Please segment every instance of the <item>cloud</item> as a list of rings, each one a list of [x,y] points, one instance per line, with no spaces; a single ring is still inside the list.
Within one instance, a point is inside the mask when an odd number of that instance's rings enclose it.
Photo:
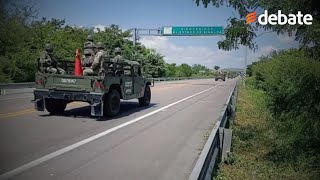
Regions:
[[[104,32],[106,27],[109,27],[104,25],[99,24],[95,26],[94,27],[94,32],[97,33],[98,32],[98,28],[101,32]],[[120,26],[120,28],[122,31],[123,32],[127,31],[128,30],[130,29],[122,28]]]
[[[71,27],[77,29],[81,29],[85,27],[81,25],[80,25],[71,25]]]
[[[293,35],[291,36],[290,37],[288,33],[278,35],[277,38],[280,42],[280,43],[289,44],[293,44],[295,41],[295,35],[294,37],[295,32],[292,32]]]
[[[244,47],[241,47],[240,50],[227,51],[221,50],[216,46],[211,47],[209,46],[185,45],[178,45],[169,40],[170,38],[163,36],[141,36],[140,42],[148,48],[154,49],[161,54],[165,56],[164,58],[167,63],[174,63],[179,64],[186,63],[190,65],[197,64],[201,64],[206,66],[212,69],[216,64],[222,68],[244,68],[245,52]],[[255,61],[260,60],[258,58],[263,55],[267,55],[274,50],[285,49],[289,48],[295,42],[293,37],[288,36],[288,34],[285,34],[274,37],[277,42],[268,42],[268,44],[260,45],[259,49],[255,52],[248,50],[247,64],[249,64]],[[98,32],[98,28],[103,32],[106,26],[99,24],[94,27],[94,32]],[[207,39],[209,37],[196,37],[200,39],[204,38]],[[122,29],[124,31],[128,29]],[[131,38],[127,38],[131,40]]]
[[[245,63],[245,50],[243,46],[238,50],[228,51],[220,50],[215,45],[215,48],[211,48],[207,46],[195,46],[191,45],[187,46],[179,45],[179,46],[171,42],[167,37],[157,36],[153,36],[149,37],[144,37],[139,41],[147,47],[155,49],[160,53],[165,56],[164,58],[167,63],[174,63],[179,64],[186,63],[190,65],[197,64],[201,64],[211,68],[217,65],[223,68],[243,68]],[[259,48],[254,52],[248,49],[247,52],[247,64],[251,64],[251,63],[259,60],[259,57],[269,55],[273,50],[288,49],[295,40],[290,37],[283,36],[279,38],[278,42],[274,42],[270,44],[261,44]],[[285,42],[289,45],[285,46]],[[282,37],[282,41],[280,40]]]
[[[277,50],[275,51],[279,50],[279,48],[273,45],[265,45],[260,48],[255,52],[248,50],[248,64],[252,64],[250,63],[255,62],[259,60],[259,57],[264,56],[265,56],[269,55],[272,51]]]
[[[100,29],[101,32],[105,31],[105,27],[107,26],[101,25],[100,24],[95,26],[94,27],[94,31],[95,33],[99,31]]]
[[[190,65],[197,64],[201,64],[206,66],[212,68],[217,65],[223,68],[235,67],[235,68],[243,66],[244,58],[243,56],[239,55],[239,51],[225,51],[217,49],[207,47],[199,46],[179,46],[169,41],[168,37],[154,36],[149,37],[145,37],[141,38],[140,42],[146,46],[146,47],[156,49],[160,53],[165,56],[164,58],[167,63],[174,63],[179,64],[186,63]]]

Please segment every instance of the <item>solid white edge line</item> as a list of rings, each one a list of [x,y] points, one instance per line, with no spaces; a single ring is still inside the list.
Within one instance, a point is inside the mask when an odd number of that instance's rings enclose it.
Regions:
[[[170,104],[151,112],[124,123],[107,130],[90,137],[73,144],[61,149],[49,154],[37,159],[30,162],[12,170],[0,175],[0,180],[5,179],[7,179],[18,174],[22,173],[22,172],[27,170],[40,164],[56,157],[88,143],[106,135],[117,130],[134,123],[159,112],[170,107],[187,100],[210,90],[223,84],[227,83],[228,82],[225,82],[218,84],[211,87],[198,93],[192,95],[180,100]]]

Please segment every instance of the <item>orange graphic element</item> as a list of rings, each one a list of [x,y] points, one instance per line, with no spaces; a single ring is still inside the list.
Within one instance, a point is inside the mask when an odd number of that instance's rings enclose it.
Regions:
[[[254,12],[250,13],[246,16],[246,24],[248,24],[256,21],[257,19],[256,13],[257,14],[255,10]]]

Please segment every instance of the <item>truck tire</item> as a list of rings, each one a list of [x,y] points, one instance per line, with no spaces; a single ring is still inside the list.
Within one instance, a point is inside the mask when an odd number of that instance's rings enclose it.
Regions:
[[[63,113],[67,105],[67,103],[66,102],[62,100],[52,99],[46,99],[45,102],[45,106],[47,111],[52,114],[59,114]]]
[[[145,88],[144,96],[138,99],[139,101],[139,105],[142,106],[149,106],[151,98],[151,90],[149,85],[148,84]]]
[[[118,91],[114,89],[107,94],[105,99],[104,102],[104,113],[105,115],[110,117],[114,117],[119,113],[120,109],[120,95]]]

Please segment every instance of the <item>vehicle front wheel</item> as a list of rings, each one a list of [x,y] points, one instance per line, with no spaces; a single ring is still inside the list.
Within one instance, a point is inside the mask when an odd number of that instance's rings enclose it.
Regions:
[[[149,85],[148,84],[145,88],[144,96],[140,98],[139,99],[139,105],[142,106],[148,106],[150,104],[151,96],[151,90]]]
[[[114,89],[107,94],[105,99],[104,102],[104,113],[105,115],[110,117],[114,117],[119,113],[120,109],[120,95],[118,91]]]
[[[67,105],[67,102],[63,101],[65,100],[50,99],[46,99],[45,102],[45,106],[47,111],[52,114],[59,114],[63,113]]]

